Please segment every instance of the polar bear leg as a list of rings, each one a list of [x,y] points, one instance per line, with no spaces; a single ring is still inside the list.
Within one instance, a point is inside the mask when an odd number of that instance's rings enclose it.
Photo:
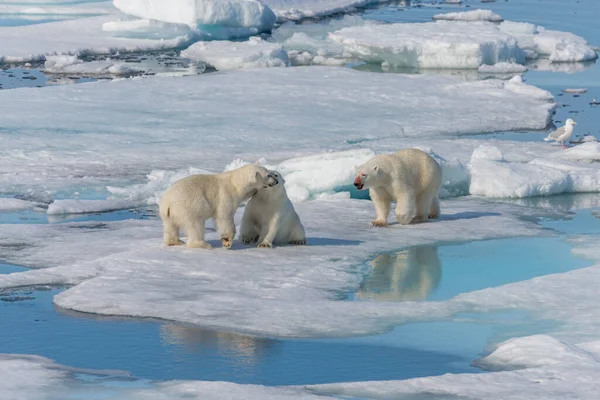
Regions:
[[[249,244],[257,242],[259,237],[259,234],[256,223],[250,215],[252,213],[246,208],[241,224],[241,228],[240,237],[241,241],[245,244]]]
[[[396,201],[397,203],[395,211],[396,217],[399,223],[403,225],[411,224],[416,215],[416,199],[413,191],[405,189],[397,192],[396,197]]]
[[[297,225],[291,235],[290,235],[288,243],[294,245],[306,245],[307,243],[305,232],[302,226],[301,225]]]
[[[259,242],[258,247],[263,248],[273,248],[273,242],[280,227],[280,223],[278,218],[273,218],[268,224],[262,227],[261,233],[258,242]]]
[[[204,240],[205,230],[205,220],[198,220],[196,221],[192,221],[187,224],[183,227],[188,239],[187,243],[187,247],[192,248],[200,248],[209,249],[213,247],[210,244]]]
[[[165,245],[170,246],[185,244],[179,238],[179,227],[168,217],[162,218],[163,222],[163,230],[164,232],[163,237],[163,241]]]
[[[219,233],[220,231],[221,237],[222,247],[227,249],[231,249],[236,231],[233,216],[233,212],[229,215],[219,215],[215,220]]]
[[[389,213],[391,202],[391,198],[388,193],[384,190],[380,188],[370,188],[369,191],[370,196],[375,208],[376,214],[376,218],[371,224],[377,227],[383,227],[387,226],[387,218]]]
[[[420,194],[417,198],[417,208],[416,213],[415,222],[424,222],[428,220],[432,207],[433,199],[436,193],[430,190]]]
[[[439,198],[437,192],[432,200],[430,210],[428,217],[432,219],[436,219],[437,218],[441,215],[440,204]]]

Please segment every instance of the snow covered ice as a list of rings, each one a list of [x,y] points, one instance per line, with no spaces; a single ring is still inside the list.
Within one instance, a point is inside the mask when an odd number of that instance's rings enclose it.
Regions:
[[[502,22],[503,18],[499,15],[489,10],[478,9],[470,11],[462,12],[457,12],[438,14],[434,15],[433,18],[435,20],[444,20],[467,21],[481,21],[498,22]]]

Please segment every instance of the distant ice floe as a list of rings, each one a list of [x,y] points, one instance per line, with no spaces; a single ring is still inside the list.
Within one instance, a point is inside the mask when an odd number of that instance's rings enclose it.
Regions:
[[[11,212],[18,211],[35,209],[41,206],[41,204],[36,202],[18,199],[16,198],[0,198],[0,212]]]
[[[206,34],[217,33],[217,38],[224,39],[228,37],[238,37],[249,36],[271,30],[276,20],[276,16],[268,6],[256,0],[219,0],[215,1],[203,0],[173,0],[166,2],[159,0],[113,0],[113,4],[123,13],[144,19],[149,19],[178,24],[185,24],[198,31]]]
[[[58,55],[56,56],[45,56],[46,59],[43,70],[50,73],[70,73],[94,75],[95,74],[104,74],[108,73],[116,75],[129,75],[134,74],[139,71],[135,63],[126,63],[119,61],[113,61],[109,59],[98,61],[85,62],[76,56],[64,55]]]
[[[443,20],[466,21],[478,21],[501,22],[504,20],[503,17],[495,13],[490,10],[480,9],[470,11],[462,12],[455,12],[439,14],[434,15],[433,18],[435,20]]]
[[[263,0],[263,2],[273,10],[280,21],[284,21],[289,20],[296,21],[309,18],[319,18],[352,11],[358,8],[386,2],[386,0]]]
[[[85,18],[34,25],[14,27],[3,27],[0,31],[0,62],[14,62],[43,61],[47,55],[108,54],[120,51],[142,51],[168,49],[188,45],[194,40],[192,34],[186,34],[168,39],[132,38],[117,37],[111,32],[103,31],[104,23],[118,21],[119,17],[111,15],[97,17]]]
[[[527,67],[523,65],[515,63],[505,62],[502,62],[491,65],[486,64],[482,65],[478,68],[478,72],[482,73],[497,74],[507,74],[522,73],[527,71]]]
[[[221,41],[201,42],[196,43],[185,50],[181,52],[181,56],[196,61],[201,61],[213,67],[218,70],[245,68],[270,67],[285,67],[289,64],[288,53],[278,44],[265,41],[258,37],[251,37],[248,41],[242,42]]]
[[[0,14],[9,14],[13,17],[28,19],[37,17],[46,18],[69,18],[111,14],[115,14],[117,11],[109,1],[76,2],[72,0],[64,1],[25,1],[21,0],[17,1],[9,0],[0,5]]]
[[[464,14],[439,19],[454,19],[458,21],[440,21],[425,23],[401,23],[378,25],[353,26],[344,28],[329,34],[329,38],[342,45],[345,51],[355,58],[371,63],[382,63],[389,66],[419,68],[467,68],[476,69],[484,65],[493,65],[499,63],[511,63],[524,64],[526,59],[533,59],[545,55],[552,63],[589,61],[597,59],[597,54],[584,39],[571,33],[549,30],[532,24],[508,21],[498,24],[480,21],[481,13],[468,14],[466,18]]]

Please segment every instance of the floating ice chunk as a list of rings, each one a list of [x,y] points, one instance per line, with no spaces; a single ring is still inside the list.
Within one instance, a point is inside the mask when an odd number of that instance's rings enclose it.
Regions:
[[[483,64],[493,64],[504,61],[523,64],[525,60],[525,54],[512,36],[500,31],[496,25],[485,22],[461,22],[440,21],[436,22],[409,24],[402,23],[344,28],[329,35],[332,39],[344,45],[346,51],[367,62],[378,63],[386,62],[393,66],[404,67],[437,68],[478,68]]]
[[[525,83],[524,82],[522,76],[516,75],[505,83],[505,88],[510,91],[530,96],[537,99],[541,100],[552,101],[553,97],[550,92]]]
[[[191,42],[192,37],[187,34],[170,38],[160,38],[156,39],[148,38],[131,38],[115,37],[112,32],[103,31],[103,27],[106,23],[117,21],[119,17],[109,15],[97,17],[85,18],[26,26],[14,27],[3,27],[0,31],[0,62],[19,62],[44,60],[46,55],[54,55],[58,54],[77,55],[82,53],[101,54],[108,54],[120,51],[140,51],[157,50],[180,47]]]
[[[24,200],[13,198],[0,198],[0,212],[11,212],[25,210],[33,209],[39,207],[40,203]]]
[[[435,20],[444,20],[467,21],[478,21],[501,22],[504,20],[501,16],[495,13],[490,10],[480,9],[470,11],[462,12],[457,12],[438,14],[434,15],[433,18]]]
[[[482,73],[499,74],[522,73],[527,71],[527,67],[520,64],[507,62],[502,62],[492,65],[488,65],[484,64],[478,68],[478,72]]]
[[[248,28],[249,32],[258,33],[268,31],[273,27],[276,19],[275,15],[269,7],[258,1],[254,0],[172,0],[167,3],[161,0],[113,0],[113,4],[124,13],[144,19],[152,19],[166,22],[187,24],[192,27],[207,32],[214,28],[222,27],[229,28]]]
[[[265,41],[258,37],[251,37],[248,41],[244,42],[219,41],[205,42],[198,42],[181,52],[182,57],[190,58],[191,60],[204,62],[218,70],[246,68],[273,67],[284,67],[288,65],[289,61],[287,53],[280,45]]]
[[[0,14],[12,14],[12,16],[17,16],[21,18],[28,18],[32,16],[37,16],[45,18],[58,17],[64,18],[78,16],[89,16],[109,14],[115,14],[117,11],[109,1],[78,2],[71,0],[67,1],[45,1],[41,2],[21,1],[4,1],[0,6]]]
[[[573,94],[582,94],[587,92],[587,89],[583,88],[566,88],[562,90],[564,93]]]
[[[76,214],[102,212],[106,212],[123,209],[134,208],[140,206],[139,202],[123,200],[122,201],[110,200],[86,200],[66,199],[64,200],[56,200],[48,206],[47,213],[48,215],[71,214]]]
[[[597,53],[586,44],[576,43],[565,43],[563,42],[556,45],[549,58],[550,61],[555,62],[576,62],[591,61],[597,59],[598,57]]]

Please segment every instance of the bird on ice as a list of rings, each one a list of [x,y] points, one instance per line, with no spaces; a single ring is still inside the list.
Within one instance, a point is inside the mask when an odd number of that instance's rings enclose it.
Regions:
[[[570,118],[566,120],[565,126],[560,127],[553,132],[548,135],[543,141],[552,141],[561,142],[563,149],[567,148],[566,144],[565,144],[567,140],[571,137],[573,133],[574,127],[577,123]]]

